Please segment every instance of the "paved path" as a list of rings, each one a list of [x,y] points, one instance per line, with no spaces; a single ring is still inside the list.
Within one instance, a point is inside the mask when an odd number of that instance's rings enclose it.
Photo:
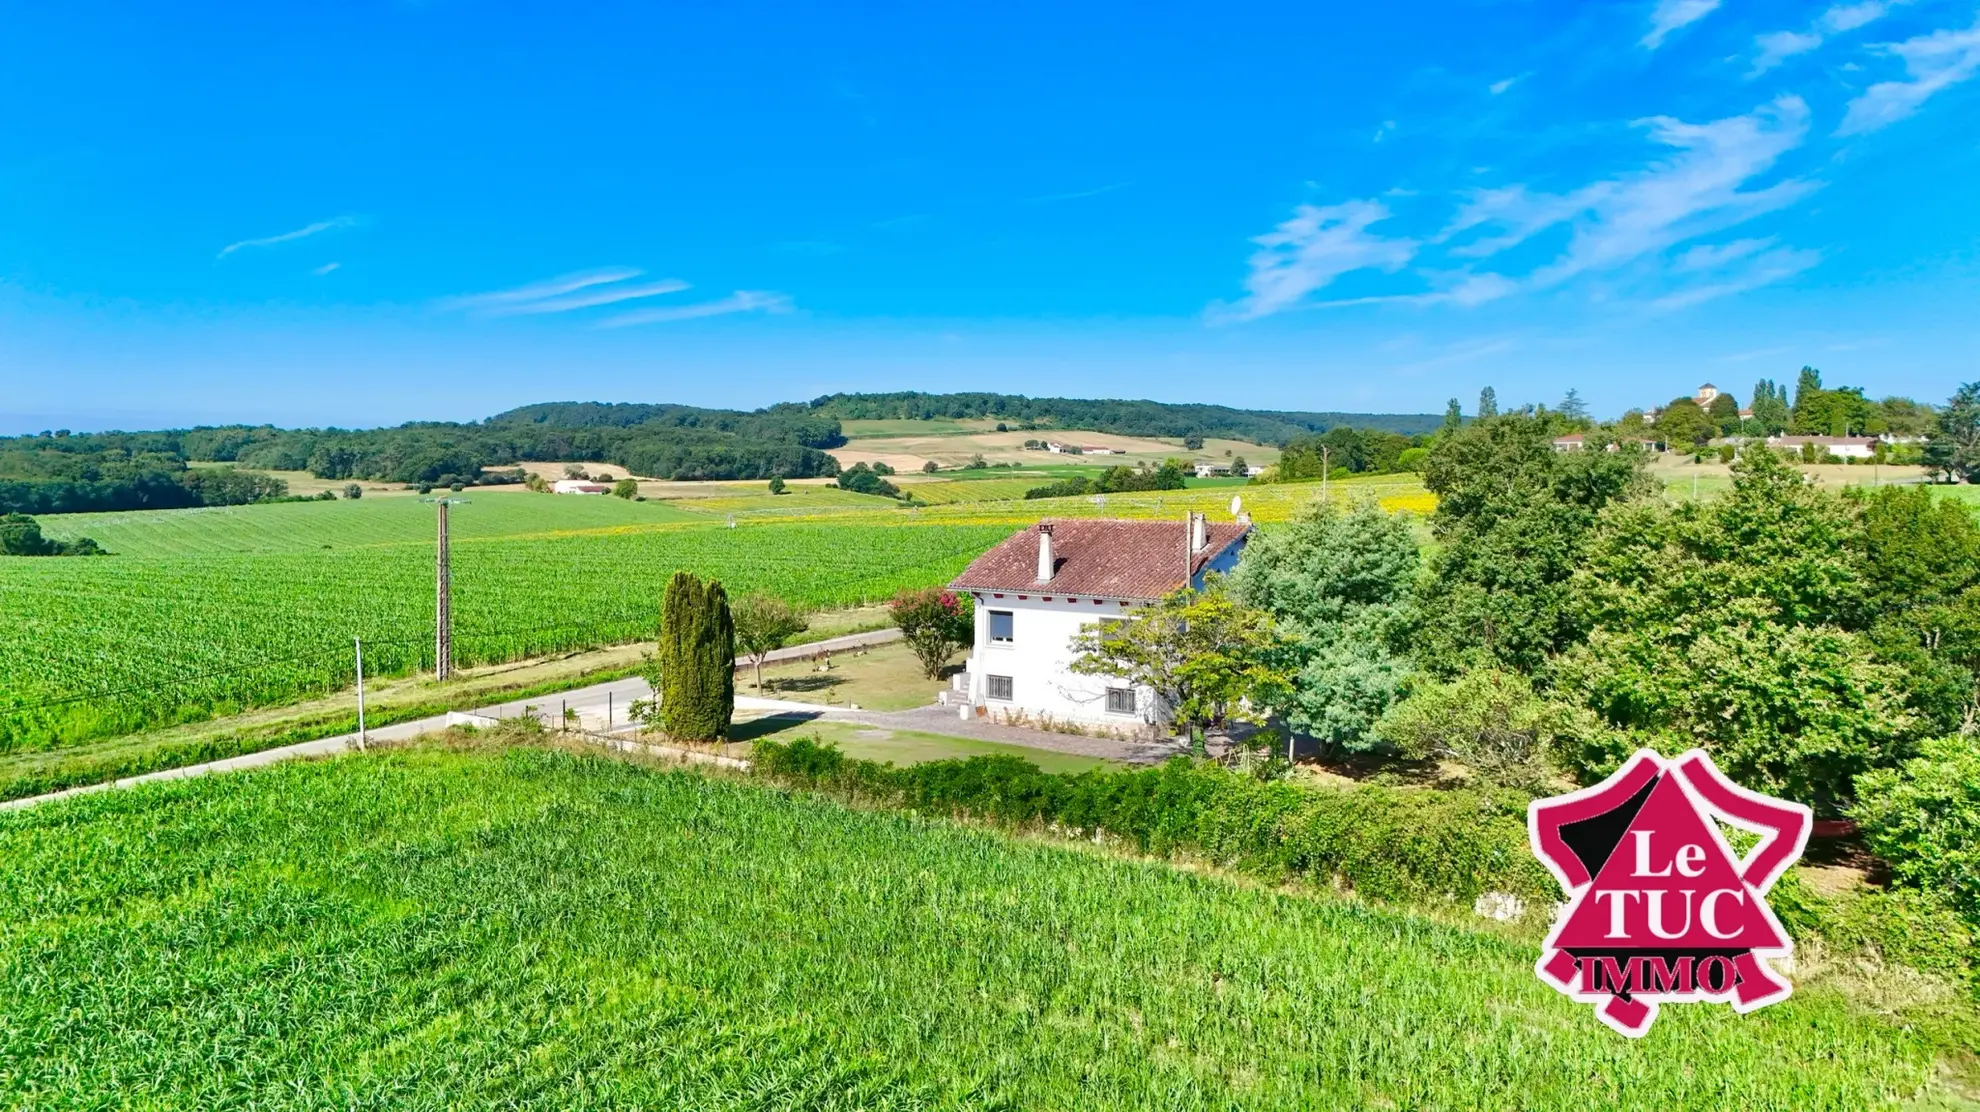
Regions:
[[[882,712],[800,702],[737,696],[737,710],[811,716],[875,727],[992,741],[1045,750],[1137,763],[1154,763],[1181,751],[1176,742],[1129,741],[1036,731],[994,724],[981,719],[962,720],[956,708],[936,705],[904,711]],[[651,698],[651,689],[643,678],[631,677],[548,696],[489,705],[469,713],[482,718],[510,718],[532,713],[554,726],[566,707],[576,711],[581,728],[606,734],[630,729],[632,703]],[[148,783],[257,768],[292,759],[331,756],[357,748],[355,733],[315,740],[211,762],[171,769],[0,803],[0,811],[17,810],[73,796]],[[772,652],[765,662],[805,658],[824,651],[840,651],[898,640],[899,630],[890,629],[846,636]],[[441,715],[369,730],[368,737],[378,742],[404,740],[446,728],[449,716]]]

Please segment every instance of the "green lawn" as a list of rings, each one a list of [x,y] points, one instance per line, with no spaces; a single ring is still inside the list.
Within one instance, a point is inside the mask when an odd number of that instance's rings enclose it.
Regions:
[[[1116,762],[1024,746],[908,730],[884,729],[852,723],[784,716],[770,716],[737,723],[734,735],[750,743],[763,740],[789,741],[803,736],[839,746],[851,758],[906,765],[982,756],[1010,756],[1026,760],[1051,773],[1074,773],[1102,767],[1120,767]],[[732,746],[735,755],[747,756],[744,746]]]
[[[1534,978],[1534,942],[1325,897],[1275,892],[1178,869],[729,782],[556,753],[415,751],[347,758],[96,796],[0,818],[0,1105],[45,1110],[96,1108],[1012,1108],[1856,1109],[1897,1106],[1934,1083],[1934,1053],[1913,1033],[1816,987],[1747,1018],[1720,1007],[1669,1007],[1646,1040],[1623,1040]]]

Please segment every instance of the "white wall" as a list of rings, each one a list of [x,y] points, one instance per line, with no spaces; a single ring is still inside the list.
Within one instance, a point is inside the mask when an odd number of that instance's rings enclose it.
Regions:
[[[1107,714],[1105,707],[1105,689],[1123,683],[1071,673],[1072,642],[1085,625],[1134,613],[1118,600],[1079,599],[1076,604],[1059,595],[984,592],[976,603],[975,645],[968,663],[971,704],[984,707],[991,716],[1018,708],[1035,717],[1048,714],[1054,718],[1135,731],[1149,720],[1151,700],[1147,692],[1137,694],[1137,715]],[[1009,611],[1013,617],[1013,640],[1009,643],[991,643],[988,620],[992,610]],[[989,698],[987,676],[1008,676],[1014,681],[1011,701]]]

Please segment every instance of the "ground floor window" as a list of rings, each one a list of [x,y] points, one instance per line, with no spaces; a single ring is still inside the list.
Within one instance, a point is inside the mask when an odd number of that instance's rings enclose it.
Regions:
[[[1106,712],[1113,714],[1134,714],[1136,709],[1135,693],[1132,688],[1120,687],[1111,687],[1106,690]]]
[[[1004,701],[1010,701],[1013,697],[1013,682],[1010,676],[987,675],[986,680],[986,694],[989,699]]]

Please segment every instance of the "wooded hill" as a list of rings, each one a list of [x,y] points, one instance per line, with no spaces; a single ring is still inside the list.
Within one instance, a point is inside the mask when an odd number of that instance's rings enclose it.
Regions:
[[[229,426],[147,432],[74,434],[63,431],[0,439],[0,511],[32,514],[237,504],[283,497],[285,485],[266,476],[188,467],[191,462],[233,462],[246,471],[307,471],[319,478],[441,485],[484,482],[485,470],[531,459],[607,462],[639,475],[680,480],[834,476],[839,466],[826,450],[846,443],[839,421],[855,417],[927,418],[981,416],[1126,435],[1226,437],[1279,445],[1317,430],[1348,425],[1425,432],[1438,423],[1430,416],[1262,413],[1208,405],[1028,398],[989,394],[838,395],[747,412],[667,404],[556,402],[520,406],[478,422],[415,422],[392,428],[361,430]]]
[[[840,419],[1001,419],[1041,426],[1091,430],[1125,436],[1226,438],[1280,447],[1297,437],[1345,426],[1414,435],[1435,431],[1442,417],[1435,414],[1388,414],[1246,410],[1216,405],[1165,403],[1145,400],[1045,398],[989,393],[928,394],[916,392],[872,394],[832,394],[810,401],[810,411]]]

